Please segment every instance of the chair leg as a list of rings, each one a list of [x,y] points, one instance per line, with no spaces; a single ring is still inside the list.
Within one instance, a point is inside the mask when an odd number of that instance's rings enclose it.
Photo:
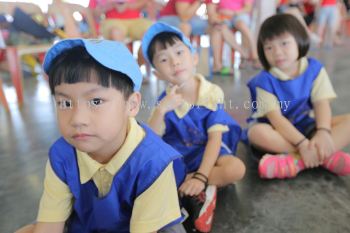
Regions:
[[[9,108],[7,100],[5,94],[3,90],[2,84],[2,80],[0,78],[0,102],[4,107],[6,110],[7,111],[9,111]]]
[[[23,104],[23,86],[22,81],[23,77],[22,72],[20,60],[20,57],[18,56],[18,52],[16,47],[7,47],[6,50],[6,57],[7,59],[10,72],[12,81],[14,86],[16,90],[19,106]]]

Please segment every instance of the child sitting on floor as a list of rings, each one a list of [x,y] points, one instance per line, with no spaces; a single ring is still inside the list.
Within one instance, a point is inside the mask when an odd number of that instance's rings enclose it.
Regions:
[[[181,183],[185,177],[185,168],[180,154],[163,141],[146,126],[138,123],[134,118],[139,110],[141,99],[140,88],[142,80],[142,75],[136,62],[126,47],[118,42],[103,40],[69,39],[55,44],[47,53],[43,67],[49,78],[49,84],[56,103],[58,123],[62,137],[53,144],[49,153],[44,184],[44,190],[41,200],[36,224],[23,228],[19,232],[81,233],[104,232],[155,232],[172,227],[182,220],[178,199],[177,184]]]
[[[304,27],[294,16],[287,14],[280,14],[268,18],[261,27],[258,39],[258,50],[259,58],[265,70],[249,81],[248,86],[250,90],[252,101],[256,101],[258,108],[253,111],[251,116],[248,120],[250,126],[248,132],[248,138],[253,150],[261,157],[259,164],[259,173],[262,178],[290,178],[295,177],[297,173],[305,169],[321,166],[338,175],[350,175],[350,155],[340,150],[349,144],[350,120],[350,115],[332,116],[330,105],[330,100],[336,96],[327,73],[322,64],[313,58],[307,58],[306,55],[309,48],[309,37]]]
[[[231,184],[242,179],[245,172],[245,167],[242,161],[234,155],[240,137],[241,127],[224,111],[224,94],[220,87],[207,81],[203,76],[195,72],[198,59],[190,42],[179,30],[164,23],[156,23],[146,32],[142,42],[143,54],[150,64],[156,69],[155,73],[158,78],[169,82],[170,86],[159,96],[159,102],[150,118],[149,125],[157,134],[162,135],[164,141],[168,143],[180,152],[184,157],[188,173],[186,179],[179,189],[180,193],[185,196],[191,196],[198,200],[200,205],[191,207],[190,217],[196,229],[202,232],[210,232],[216,200],[216,186],[221,187]]]

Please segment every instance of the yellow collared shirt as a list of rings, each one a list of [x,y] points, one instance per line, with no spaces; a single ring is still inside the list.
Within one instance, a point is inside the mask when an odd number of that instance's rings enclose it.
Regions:
[[[172,162],[151,186],[135,200],[130,223],[130,228],[131,232],[151,232],[159,230],[160,228],[181,216],[179,207],[175,177],[173,171]],[[128,133],[123,145],[107,164],[101,164],[94,160],[87,154],[77,150],[77,158],[80,174],[80,182],[83,184],[92,179],[99,191],[99,196],[102,197],[108,193],[114,176],[125,162],[144,137],[145,133],[141,126],[139,126],[135,119],[131,118],[129,121]],[[39,211],[37,219],[38,222],[61,222],[67,220],[72,211],[73,197],[67,185],[60,180],[53,171],[49,161],[46,166],[46,174],[44,184],[44,191],[40,203]]]
[[[199,88],[197,100],[195,104],[197,106],[202,106],[208,108],[209,110],[216,111],[218,104],[224,103],[224,93],[220,87],[208,81],[201,74],[197,74],[193,77],[199,80]],[[193,107],[191,103],[184,102],[183,104],[174,110],[175,113],[180,119],[186,116],[186,115]],[[220,124],[215,124],[208,129],[207,132],[213,132],[215,131],[226,132],[229,130],[228,126]],[[165,134],[165,123],[163,120],[161,130],[161,135]],[[170,86],[166,90],[167,95],[170,90]],[[154,115],[152,111],[151,116]]]
[[[311,95],[311,101],[314,102],[324,99],[332,99],[336,98],[336,94],[330,81],[330,79],[324,67],[320,71],[318,75],[313,84]],[[256,88],[258,106],[264,106],[256,109],[258,110],[251,116],[255,118],[266,116],[266,114],[272,111],[280,109],[280,104],[276,96],[260,88]],[[289,76],[279,69],[275,67],[272,67],[269,72],[274,76],[280,80],[285,81],[293,79],[293,78]],[[308,61],[306,57],[302,57],[299,62],[299,74],[302,74],[307,69],[308,65]]]

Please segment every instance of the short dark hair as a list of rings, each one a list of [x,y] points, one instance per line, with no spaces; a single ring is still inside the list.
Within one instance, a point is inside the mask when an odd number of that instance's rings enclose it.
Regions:
[[[161,32],[154,37],[150,43],[150,44],[147,50],[147,55],[152,66],[153,65],[154,66],[153,62],[153,58],[156,51],[156,45],[158,42],[162,49],[165,49],[167,45],[167,44],[172,46],[172,45],[176,43],[177,40],[182,41],[180,36],[177,34],[173,32]]]
[[[269,70],[271,67],[267,60],[265,56],[264,49],[264,43],[268,40],[272,39],[277,36],[279,36],[285,33],[290,33],[295,39],[298,46],[299,53],[298,58],[299,59],[302,57],[306,56],[309,49],[310,43],[309,37],[305,27],[301,24],[297,18],[290,14],[279,14],[272,16],[265,20],[261,26],[258,37],[257,43],[257,47],[259,59],[262,64],[266,70]]]
[[[87,52],[85,48],[81,46],[78,46],[65,51],[59,55],[54,59],[48,72],[49,80],[49,84],[52,95],[55,95],[54,87],[63,83],[67,83],[72,84],[80,82],[89,82],[96,79],[98,84],[104,87],[113,87],[123,93],[125,100],[133,93],[134,84],[130,78],[125,74],[108,68],[102,65],[97,61]]]

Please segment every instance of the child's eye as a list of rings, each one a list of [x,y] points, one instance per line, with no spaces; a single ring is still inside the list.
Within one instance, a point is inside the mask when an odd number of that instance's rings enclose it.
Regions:
[[[98,98],[93,98],[93,99],[89,101],[89,105],[93,107],[95,107],[102,104],[104,101],[102,99]]]
[[[72,109],[73,106],[72,101],[73,100],[61,100],[57,101],[57,106],[61,109]]]
[[[167,62],[167,59],[165,58],[163,58],[159,60],[161,61],[159,62],[163,63]]]
[[[183,54],[183,50],[178,50],[177,53],[179,55]]]
[[[284,46],[288,45],[288,41],[282,41],[282,45]]]
[[[272,49],[272,46],[265,46],[265,50],[269,50],[268,51]]]

